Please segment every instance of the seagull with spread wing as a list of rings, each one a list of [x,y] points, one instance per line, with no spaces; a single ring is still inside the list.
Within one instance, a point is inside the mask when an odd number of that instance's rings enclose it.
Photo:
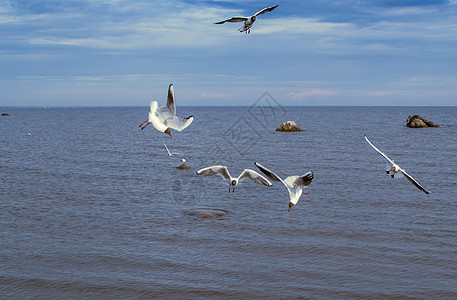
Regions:
[[[183,153],[180,153],[170,152],[166,144],[163,142],[164,145],[167,151],[168,156],[176,155],[181,154]]]
[[[198,176],[199,175],[210,176],[217,175],[221,176],[225,180],[229,180],[229,193],[231,187],[233,193],[236,185],[240,182],[247,178],[251,179],[254,182],[261,185],[272,186],[271,182],[263,176],[256,172],[250,169],[246,169],[236,178],[231,176],[226,166],[218,165],[208,167],[201,169],[196,172]]]
[[[244,32],[248,35],[252,26],[256,20],[259,16],[264,14],[264,13],[272,11],[279,6],[279,4],[271,7],[267,7],[257,12],[253,15],[248,17],[242,16],[235,16],[231,18],[215,23],[216,24],[223,24],[227,22],[244,22],[243,26],[239,29],[240,32]]]
[[[145,121],[138,126],[143,130],[151,123],[157,131],[165,133],[172,137],[171,134],[170,128],[180,131],[186,128],[191,124],[194,119],[192,115],[188,117],[184,118],[176,116],[176,108],[175,101],[173,84],[170,84],[168,91],[167,104],[158,108],[158,101],[150,101],[150,111],[148,116],[148,120]]]
[[[372,144],[372,142],[368,139],[366,135],[364,136],[366,140],[370,145],[373,148],[391,164],[391,167],[386,170],[386,173],[391,175],[391,178],[399,178],[404,176],[414,185],[419,189],[425,193],[427,194],[431,193],[428,191],[419,184],[416,180],[397,164],[376,147]]]
[[[300,176],[289,176],[283,180],[276,174],[270,170],[260,164],[256,162],[254,164],[271,180],[275,181],[279,181],[284,184],[288,191],[290,199],[288,213],[290,210],[298,201],[302,194],[308,195],[302,191],[303,189],[308,187],[313,179],[314,175],[312,171],[308,171],[308,172]]]

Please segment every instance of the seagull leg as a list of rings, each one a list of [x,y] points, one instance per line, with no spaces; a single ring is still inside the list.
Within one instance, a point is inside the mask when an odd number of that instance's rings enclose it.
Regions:
[[[308,195],[308,193],[302,192],[304,195]]]
[[[142,127],[143,124],[149,121],[147,120],[145,121],[138,126],[141,127]]]
[[[145,123],[147,124],[142,127],[141,126],[141,130],[145,129],[149,124],[152,124],[149,122],[147,123]]]

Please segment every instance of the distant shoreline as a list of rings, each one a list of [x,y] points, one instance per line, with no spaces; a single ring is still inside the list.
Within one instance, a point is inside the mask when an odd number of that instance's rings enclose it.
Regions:
[[[150,105],[128,105],[124,106],[0,106],[0,109],[14,109],[29,108],[52,109],[75,109],[102,108],[148,108]],[[403,107],[407,108],[422,107],[457,107],[457,105],[401,105],[397,106],[387,105],[300,105],[280,105],[283,107],[293,108],[294,107],[329,107],[348,107],[346,108],[355,107],[396,107],[400,108]],[[244,105],[246,106],[236,105],[231,106],[225,105],[216,106],[200,105],[178,105],[178,107],[212,108],[248,108],[253,105]],[[268,107],[267,105],[263,107]]]

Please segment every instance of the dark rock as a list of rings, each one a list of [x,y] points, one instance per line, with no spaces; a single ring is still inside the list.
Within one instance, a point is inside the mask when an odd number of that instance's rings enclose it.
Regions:
[[[191,167],[185,164],[182,164],[176,168],[180,169],[190,169]]]
[[[285,121],[287,122],[283,122],[276,130],[276,131],[285,132],[295,132],[304,131],[293,121]]]
[[[2,113],[1,116],[8,116],[10,115],[6,113]]]
[[[193,209],[186,212],[187,215],[193,216],[201,218],[209,218],[220,217],[226,215],[226,211],[218,209]]]
[[[419,115],[412,115],[414,116],[409,116],[406,122],[407,123],[406,126],[410,128],[420,128],[435,127],[439,127],[439,126],[430,121],[426,120],[426,119]]]

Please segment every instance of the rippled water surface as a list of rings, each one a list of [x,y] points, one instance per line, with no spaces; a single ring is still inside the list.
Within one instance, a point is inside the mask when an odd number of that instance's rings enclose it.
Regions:
[[[147,298],[151,297],[212,298],[373,298],[416,297],[426,299],[457,298],[457,107],[287,107],[279,109],[178,107],[178,115],[195,115],[194,123],[182,132],[173,131],[173,139],[149,127],[140,132],[138,126],[147,116],[148,108],[3,108],[1,112],[10,114],[0,118],[0,299],[46,298]],[[225,164],[236,177],[245,168],[255,169],[255,160],[283,177],[298,175],[312,169],[316,177],[296,206],[288,213],[288,196],[285,187],[275,182],[273,187],[260,186],[246,179],[231,194],[221,177],[197,177],[195,170],[215,164]],[[386,162],[364,141],[363,134],[433,193],[426,195],[404,179],[391,179],[384,173]],[[418,113],[443,127],[412,130],[405,127],[406,117]],[[274,131],[280,122],[293,119],[305,131],[298,133],[281,133]],[[179,170],[181,155],[167,157],[163,142],[173,151],[183,153],[191,169]],[[202,217],[198,211],[211,214]]]

